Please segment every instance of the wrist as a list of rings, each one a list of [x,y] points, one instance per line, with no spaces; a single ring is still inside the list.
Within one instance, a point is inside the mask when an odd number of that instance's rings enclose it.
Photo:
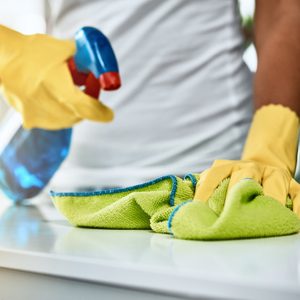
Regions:
[[[257,161],[269,165],[286,169],[292,174],[294,173],[296,165],[296,161],[298,141],[299,121],[297,114],[290,109],[281,105],[270,104],[262,107],[255,114],[250,128],[242,157],[243,160],[248,160]]]

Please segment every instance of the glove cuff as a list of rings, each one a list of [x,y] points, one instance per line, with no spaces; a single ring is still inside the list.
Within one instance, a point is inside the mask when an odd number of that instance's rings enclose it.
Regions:
[[[298,144],[299,124],[299,119],[296,113],[290,109],[281,105],[270,104],[259,109],[255,114],[250,128],[242,157],[243,160],[251,160],[263,163],[269,165],[286,169],[293,175],[295,171]]]

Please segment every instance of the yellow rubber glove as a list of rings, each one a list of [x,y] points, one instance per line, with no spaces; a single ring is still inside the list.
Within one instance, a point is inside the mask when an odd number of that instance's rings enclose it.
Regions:
[[[56,39],[46,35],[39,34],[26,36],[0,25],[0,81],[1,89],[6,99],[17,111],[21,113],[24,127],[29,129],[35,127],[47,129],[60,129],[70,127],[83,119],[87,119],[95,121],[107,122],[113,120],[113,112],[99,101],[85,94],[77,87],[73,83],[70,72],[66,63],[67,59],[73,56],[75,52],[75,43],[70,41],[64,41]]]
[[[295,113],[288,108],[278,105],[267,105],[258,110],[255,114],[247,139],[241,161],[218,160],[213,163],[212,167],[201,173],[196,189],[195,200],[207,201],[210,196],[223,179],[230,177],[230,183],[228,189],[230,190],[234,184],[243,179],[250,178],[256,180],[263,186],[264,194],[272,197],[285,205],[287,200],[288,195],[292,198],[295,212],[300,216],[300,190],[299,185],[292,177],[295,171],[298,140],[299,119]]]

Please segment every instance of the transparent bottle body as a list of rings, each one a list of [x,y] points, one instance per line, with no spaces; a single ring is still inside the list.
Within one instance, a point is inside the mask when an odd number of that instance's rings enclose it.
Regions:
[[[12,131],[6,138],[2,139],[0,147],[0,188],[7,197],[16,202],[36,196],[43,190],[60,166],[68,154],[71,140],[72,129],[54,130],[35,129],[27,130],[22,127],[20,121],[16,117],[16,113],[10,113],[10,117],[2,121],[0,132],[6,133]],[[5,137],[5,133],[1,136]],[[15,126],[15,129],[10,129]]]

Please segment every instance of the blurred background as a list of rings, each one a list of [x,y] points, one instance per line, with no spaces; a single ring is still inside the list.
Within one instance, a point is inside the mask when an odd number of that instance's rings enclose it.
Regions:
[[[247,28],[251,30],[251,28],[253,25],[253,18],[255,6],[255,1],[253,0],[240,0],[240,9],[243,20],[243,25],[245,26],[246,30]],[[244,55],[244,59],[247,64],[252,72],[256,72],[257,61],[256,52],[253,43],[250,43],[246,49]]]

